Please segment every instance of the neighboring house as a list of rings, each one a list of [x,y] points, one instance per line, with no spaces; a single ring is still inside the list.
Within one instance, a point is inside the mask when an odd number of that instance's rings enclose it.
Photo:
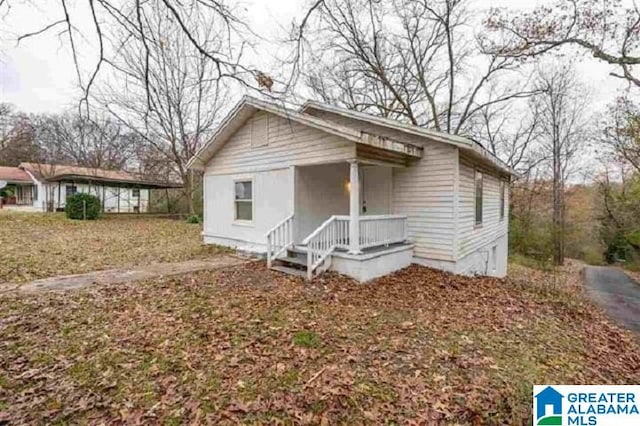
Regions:
[[[2,208],[15,210],[39,212],[52,211],[59,211],[64,209],[67,197],[76,193],[87,193],[97,196],[102,201],[103,211],[109,213],[143,213],[148,211],[150,189],[176,188],[182,185],[149,181],[137,175],[126,172],[62,165],[22,163],[17,167],[0,167],[0,181],[6,182],[6,186],[1,191],[5,194],[2,201]]]
[[[507,273],[508,184],[513,172],[479,144],[467,139],[316,102],[307,102],[298,112],[272,103],[245,97],[232,111],[212,138],[191,159],[189,166],[204,171],[204,242],[266,254],[270,267],[310,278],[329,268],[364,281],[416,263],[462,274],[477,274],[501,277]]]

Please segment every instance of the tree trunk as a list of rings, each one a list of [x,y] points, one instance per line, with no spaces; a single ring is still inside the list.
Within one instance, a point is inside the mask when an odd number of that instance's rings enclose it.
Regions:
[[[183,177],[184,187],[184,192],[186,199],[187,207],[187,211],[190,216],[195,214],[194,204],[193,197],[194,193],[193,188],[193,175],[190,170],[185,173]]]
[[[564,187],[562,175],[562,161],[560,149],[560,145],[556,137],[554,137],[553,156],[553,229],[553,255],[554,265],[561,266],[564,264]]]

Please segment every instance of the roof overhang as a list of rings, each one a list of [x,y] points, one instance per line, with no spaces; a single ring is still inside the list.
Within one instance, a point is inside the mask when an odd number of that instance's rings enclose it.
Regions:
[[[0,181],[6,182],[7,184],[18,185],[32,185],[35,183],[34,182],[30,180],[26,180],[8,179],[4,179],[0,178]]]
[[[71,174],[61,174],[45,179],[46,182],[60,182],[65,181],[82,182],[99,183],[108,184],[112,186],[123,186],[144,189],[182,188],[184,186],[180,183],[170,182],[162,182],[138,180],[128,180],[108,178],[106,177]]]
[[[200,148],[187,164],[187,168],[202,170],[206,164],[238,129],[256,112],[261,110],[281,117],[357,143],[371,146],[417,158],[422,157],[423,150],[421,146],[395,141],[391,139],[363,132],[331,122],[278,105],[251,97],[245,96],[233,109],[223,121],[210,140]]]
[[[309,100],[300,108],[300,112],[304,113],[312,109],[328,112],[361,121],[367,122],[391,129],[414,135],[435,141],[455,146],[473,158],[489,165],[503,173],[518,177],[517,173],[493,154],[478,143],[467,138],[400,122],[396,120],[380,117],[344,108],[315,101]]]

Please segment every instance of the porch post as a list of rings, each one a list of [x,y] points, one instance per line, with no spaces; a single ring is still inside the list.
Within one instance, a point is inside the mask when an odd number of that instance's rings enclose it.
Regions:
[[[350,215],[349,238],[349,254],[361,254],[359,241],[360,237],[359,216],[360,218],[360,194],[359,165],[355,160],[350,162]]]

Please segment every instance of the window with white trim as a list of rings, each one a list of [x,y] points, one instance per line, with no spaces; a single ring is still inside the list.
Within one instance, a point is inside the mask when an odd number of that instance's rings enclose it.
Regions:
[[[474,198],[475,202],[475,225],[482,225],[483,221],[483,174],[477,170],[475,172],[475,194]]]
[[[234,203],[235,213],[235,220],[240,221],[253,221],[253,180],[240,180],[234,182],[235,199]]]

